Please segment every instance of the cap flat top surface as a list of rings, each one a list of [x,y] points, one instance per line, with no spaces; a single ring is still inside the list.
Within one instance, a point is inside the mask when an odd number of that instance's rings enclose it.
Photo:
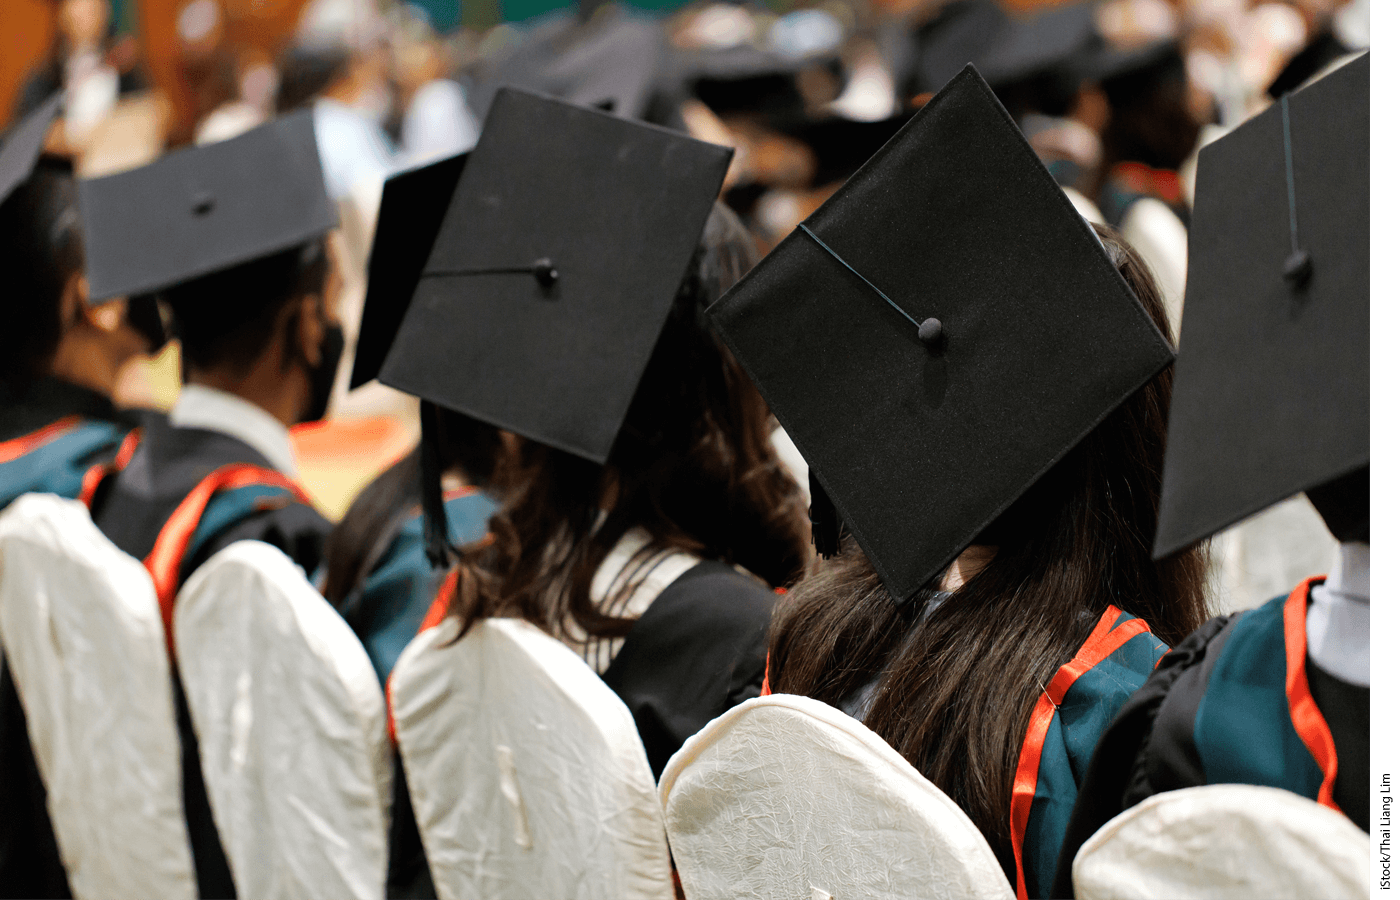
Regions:
[[[618,7],[582,23],[570,18],[544,23],[529,33],[522,46],[492,64],[472,94],[483,105],[490,101],[499,87],[507,85],[548,94],[584,106],[603,106],[620,117],[640,119],[645,115],[661,71],[665,54],[665,38],[659,23],[632,15]]]
[[[920,322],[934,316],[943,322],[943,342],[932,351],[919,341],[916,328],[800,228],[711,309],[713,318],[816,474],[892,594],[901,602],[947,565],[976,535],[1124,399],[1173,359],[1170,348],[981,78],[969,66],[806,222],[813,233]]]
[[[732,151],[673,132],[510,88],[502,88],[488,114],[481,139],[457,187],[422,278],[380,376],[382,383],[595,462],[605,461],[717,195]],[[547,258],[558,272],[558,281],[546,289],[529,273],[453,274],[483,269],[527,267]]]
[[[1369,59],[1367,55],[1288,99],[1299,240],[1312,258],[1312,280],[1299,291],[1283,278],[1283,265],[1292,252],[1282,105],[1276,105],[1205,149],[1200,156],[1181,344],[1167,444],[1162,505],[1154,551],[1169,554],[1279,500],[1352,470],[1369,461]]]
[[[62,93],[56,93],[13,127],[0,143],[0,205],[4,202],[15,189],[29,177],[42,153],[49,128],[61,105]]]
[[[80,183],[79,195],[84,223],[89,285],[93,299],[158,290],[304,243],[333,228],[338,220],[326,195],[310,112],[298,112],[223,142],[173,152],[142,168]]]
[[[395,175],[385,181],[368,268],[368,281],[350,386],[352,390],[376,378],[405,314],[468,156],[464,153]]]

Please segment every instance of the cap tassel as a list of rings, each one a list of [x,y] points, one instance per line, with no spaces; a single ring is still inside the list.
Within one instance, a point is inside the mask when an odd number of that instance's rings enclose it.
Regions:
[[[829,559],[839,554],[842,529],[842,521],[834,505],[814,474],[809,471],[809,486],[811,497],[809,512],[813,543],[816,551],[823,559]]]
[[[442,495],[438,416],[436,405],[423,400],[420,404],[421,439],[420,450],[420,467],[425,553],[431,565],[437,569],[444,569],[448,567],[454,554],[448,535],[446,513]]]

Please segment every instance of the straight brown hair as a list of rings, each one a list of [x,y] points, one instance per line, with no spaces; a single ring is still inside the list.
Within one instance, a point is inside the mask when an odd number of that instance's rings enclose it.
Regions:
[[[1003,860],[1010,856],[1009,808],[1020,750],[1034,703],[1059,667],[1072,659],[1110,603],[1142,619],[1169,645],[1178,642],[1206,620],[1205,553],[1198,545],[1160,562],[1152,562],[1151,547],[1158,510],[1172,372],[1168,367],[1126,400],[974,542],[998,548],[990,562],[927,615],[921,615],[943,579],[935,578],[902,607],[896,605],[858,545],[846,538],[840,554],[782,598],[771,631],[769,672],[772,691],[810,696],[836,706],[879,678],[864,722],[963,808]],[[1097,229],[1117,267],[1163,335],[1171,335],[1160,294],[1142,260],[1107,228]]]

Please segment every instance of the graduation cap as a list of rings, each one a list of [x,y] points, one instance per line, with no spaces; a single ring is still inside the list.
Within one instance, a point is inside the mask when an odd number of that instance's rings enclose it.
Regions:
[[[995,40],[977,65],[987,82],[995,87],[1055,72],[1096,51],[1102,43],[1093,16],[1094,4],[1077,2],[1060,5],[1023,18],[1010,18],[1005,26],[998,31]]]
[[[50,126],[62,103],[62,92],[53,95],[14,126],[0,145],[0,205],[4,202],[16,188],[29,178],[40,158]]]
[[[1166,556],[1286,497],[1342,476],[1369,463],[1369,53],[1278,104],[1202,150],[1199,163],[1180,357],[1176,367],[1155,555]]]
[[[934,19],[921,29],[917,81],[922,91],[938,92],[969,63],[979,64],[1011,19],[997,0],[953,0]]]
[[[826,494],[898,602],[903,602],[938,573],[1118,405],[1173,360],[1171,348],[981,77],[969,65],[856,174],[710,310],[710,315],[811,467],[814,478],[814,531],[826,530],[819,495]]]
[[[522,46],[488,63],[473,82],[472,103],[478,109],[489,107],[497,90],[506,85],[551,95],[579,105],[594,106],[627,118],[644,119],[653,97],[666,46],[661,24],[632,15],[618,7],[600,11],[585,23],[571,17],[541,24],[531,31]]]
[[[436,404],[598,463],[605,463],[722,184],[732,151],[671,131],[509,87],[498,91],[471,160],[459,180],[413,298],[380,373],[380,382],[423,398],[426,450]],[[440,504],[440,493],[425,462],[425,512]]]
[[[336,215],[326,195],[310,112],[303,110],[226,141],[175,151],[142,168],[80,183],[79,196],[84,226],[90,296],[95,299],[152,292],[306,243],[336,226]]]
[[[406,312],[468,157],[465,153],[391,176],[384,183],[375,234],[368,265],[367,288],[349,389],[354,389],[376,378]]]

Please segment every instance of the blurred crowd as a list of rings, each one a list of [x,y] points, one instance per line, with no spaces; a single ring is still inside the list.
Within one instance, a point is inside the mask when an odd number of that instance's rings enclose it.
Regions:
[[[165,148],[226,139],[293,107],[314,106],[329,192],[336,202],[353,201],[371,223],[382,179],[390,172],[471,148],[496,87],[507,82],[582,101],[606,96],[620,114],[675,127],[738,149],[726,183],[726,198],[769,248],[827,196],[965,63],[977,65],[1055,175],[1085,212],[1122,227],[1136,199],[1155,197],[1184,223],[1189,222],[1192,152],[1223,129],[1230,129],[1332,61],[1369,44],[1369,0],[1104,0],[1098,3],[991,0],[833,0],[770,3],[694,2],[665,13],[587,1],[478,29],[461,25],[457,4],[384,0],[309,0],[289,33],[253,46],[228,25],[230,0],[190,0],[176,7],[177,70],[191,110],[140,115],[118,101],[161,92],[145,70],[141,40],[116,32],[110,0],[57,0],[55,40],[18,91],[12,114],[24,114],[59,87],[67,94],[64,138],[81,153],[107,117],[125,115],[139,148],[101,149],[113,158],[92,163],[103,172],[118,169]],[[1154,261],[1171,294],[1179,261],[1161,247]],[[499,19],[505,10],[473,10],[478,19]]]
[[[153,4],[106,0],[54,0],[54,40],[15,94],[11,121],[62,89],[65,114],[47,149],[75,157],[79,175],[94,176],[134,168],[175,147],[226,140],[291,109],[311,107],[327,190],[341,217],[332,243],[341,268],[347,337],[355,340],[382,184],[391,173],[471,149],[499,85],[513,84],[687,132],[736,149],[722,193],[766,253],[808,216],[967,63],[975,64],[1082,215],[1117,228],[1146,261],[1161,285],[1173,326],[1179,328],[1184,292],[1196,153],[1207,143],[1267,107],[1275,98],[1369,46],[1369,0],[1073,0],[775,0],[769,3],[693,2],[668,10],[589,1],[555,8],[442,0],[311,0],[279,3],[194,0],[170,4],[174,47],[151,45]],[[391,414],[409,431],[417,428],[411,402],[378,384],[347,398],[347,360],[331,408],[338,415]],[[1306,517],[1270,525],[1274,538],[1252,551],[1225,540],[1221,559],[1244,558],[1278,545],[1279,532],[1298,533],[1281,546],[1308,546],[1322,531]],[[170,371],[128,381],[127,400],[169,406],[177,377]],[[248,27],[259,11],[276,8],[287,26],[271,36]],[[416,435],[402,433],[371,461],[375,466],[401,452]],[[328,507],[343,506],[366,476],[358,470]],[[1258,596],[1259,585],[1222,584],[1221,593]],[[156,77],[155,58],[176,80]]]

